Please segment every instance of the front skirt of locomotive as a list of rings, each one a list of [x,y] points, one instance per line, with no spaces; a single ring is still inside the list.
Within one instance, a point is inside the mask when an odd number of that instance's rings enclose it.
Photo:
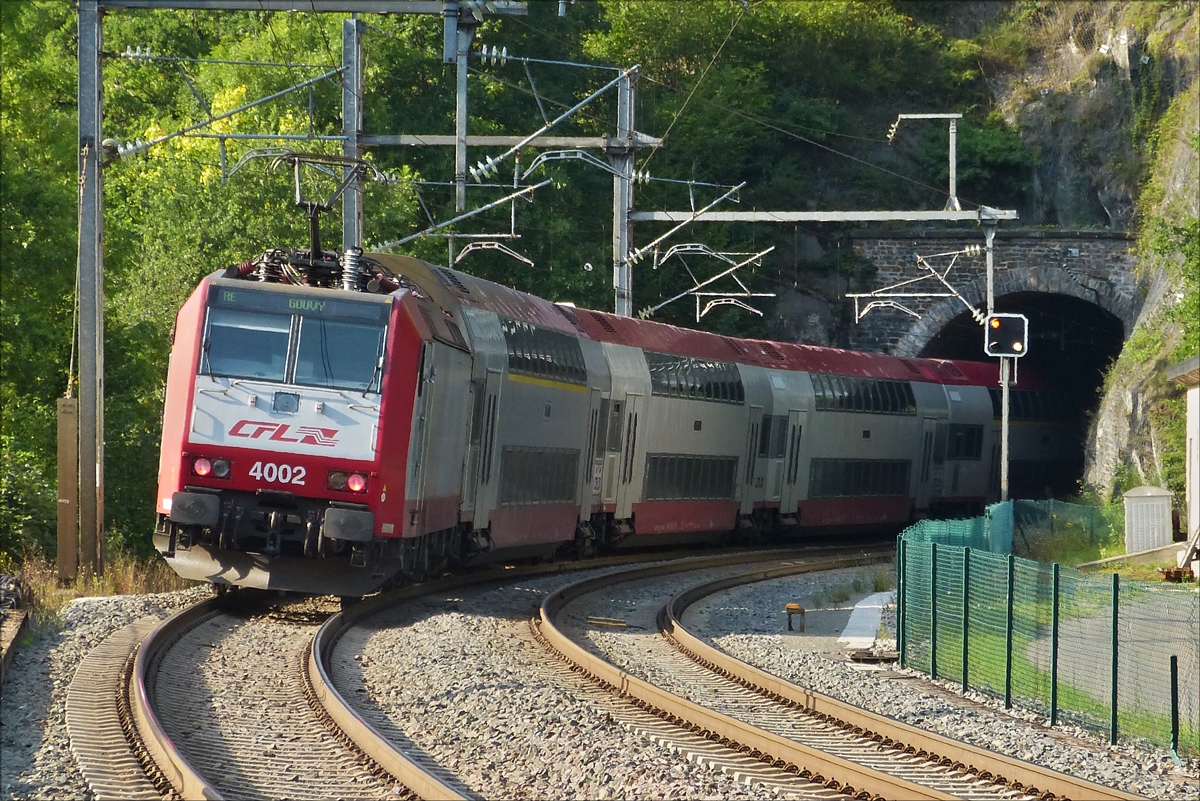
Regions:
[[[168,535],[155,533],[154,543],[172,569],[184,578],[205,582],[263,589],[291,591],[317,595],[361,596],[376,591],[401,569],[401,560],[380,558],[363,567],[352,566],[348,560],[279,556],[233,551],[196,542],[185,548],[177,545],[173,555],[168,555],[169,539]]]
[[[184,578],[221,585],[357,597],[376,591],[404,567],[397,541],[384,542],[373,537],[373,516],[366,510],[329,507],[325,503],[278,492],[216,494],[191,488],[174,494],[170,519],[162,518],[153,544],[174,571]],[[325,554],[327,543],[333,553]],[[217,535],[224,530],[229,537]]]

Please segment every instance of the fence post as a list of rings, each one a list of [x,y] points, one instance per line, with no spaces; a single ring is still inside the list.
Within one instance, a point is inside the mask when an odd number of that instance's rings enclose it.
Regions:
[[[937,542],[931,544],[931,606],[931,641],[930,674],[932,679],[938,679],[937,664],[937,620],[938,616],[937,603],[938,592],[937,585]]]
[[[1060,566],[1057,562],[1052,567],[1052,603],[1050,673],[1050,726],[1054,727],[1057,723],[1058,703],[1058,659],[1059,637],[1059,616]]]
[[[1170,753],[1177,766],[1181,766],[1181,761],[1178,755],[1179,731],[1178,686],[1178,664],[1177,655],[1173,654],[1170,657],[1171,723],[1171,740]]]
[[[1111,684],[1110,707],[1110,745],[1116,745],[1118,738],[1118,620],[1119,598],[1119,573],[1112,573],[1112,619],[1111,642]]]
[[[970,557],[971,549],[967,546],[963,551],[962,620],[962,691],[964,695],[968,690],[968,660],[969,648],[968,643],[969,621],[970,575]]]
[[[1007,605],[1006,628],[1005,663],[1005,691],[1004,704],[1006,709],[1012,709],[1012,661],[1014,616],[1014,556],[1010,553],[1007,558],[1008,569],[1007,578]]]
[[[905,629],[907,616],[906,601],[907,583],[906,579],[907,565],[907,542],[902,535],[899,540],[898,573],[898,588],[897,631],[899,658],[899,666],[906,666],[906,655],[907,637]]]

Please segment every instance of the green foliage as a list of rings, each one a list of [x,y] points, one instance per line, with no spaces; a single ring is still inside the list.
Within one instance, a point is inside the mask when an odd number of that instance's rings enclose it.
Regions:
[[[945,199],[945,126],[911,125],[891,148],[883,136],[899,111],[964,110],[959,146],[960,195],[999,207],[1023,194],[1033,157],[997,119],[983,116],[990,95],[980,73],[992,46],[945,34],[957,5],[850,1],[757,3],[608,1],[577,4],[561,19],[554,3],[531,3],[528,17],[487,18],[477,40],[539,58],[624,66],[641,64],[635,127],[668,140],[665,149],[639,152],[639,165],[655,176],[729,186],[745,181],[741,208],[941,208]],[[175,312],[201,277],[270,247],[307,245],[306,219],[294,208],[290,171],[264,158],[239,162],[261,143],[188,136],[105,167],[106,439],[106,520],[110,546],[145,554],[149,547],[164,374]],[[0,430],[5,455],[0,552],[53,543],[54,400],[65,392],[71,360],[76,248],[76,13],[69,3],[0,3],[0,177],[0,265]],[[198,59],[288,63],[280,68],[205,61],[180,65],[110,56],[105,59],[105,135],[121,140],[152,139],[295,85],[340,64],[342,15],[122,9],[105,15],[105,51],[118,55],[129,48]],[[472,252],[457,267],[544,297],[611,309],[611,175],[574,161],[544,164],[530,179],[553,179],[530,203],[516,203],[516,249],[535,263],[528,268],[495,251]],[[364,130],[374,133],[448,133],[453,130],[455,69],[441,62],[442,20],[436,15],[367,15]],[[578,101],[612,79],[613,71],[471,62],[469,133],[527,133]],[[396,240],[455,215],[452,189],[453,153],[449,148],[376,148],[366,157],[397,180],[366,187],[365,246]],[[295,150],[340,153],[339,142],[314,138],[340,133],[340,84],[333,78],[238,114],[197,133],[268,132],[315,137],[289,143]],[[696,323],[692,303],[685,300],[657,312],[654,319],[739,336],[770,337],[770,303],[756,303],[764,317],[721,306]],[[639,309],[668,299],[714,271],[711,263],[671,261],[654,272],[644,259],[634,277]],[[730,224],[708,225],[696,235],[715,249],[754,252],[791,238],[791,233]],[[637,207],[679,209],[706,204],[723,189],[652,181],[636,188]],[[556,136],[612,133],[616,120],[611,94],[555,128]],[[781,247],[760,266],[740,273],[752,292],[771,292],[794,286],[796,270],[780,263]],[[836,271],[858,288],[870,277],[870,263],[833,254],[803,269]],[[509,208],[499,207],[453,229],[457,232],[508,232]],[[441,264],[451,260],[446,240],[428,236],[405,245],[403,251]],[[333,191],[333,180],[305,173],[305,196],[323,200]],[[506,186],[472,187],[468,203],[479,206],[510,191]],[[1043,3],[1016,3],[1007,18],[1016,22],[1044,12]],[[325,242],[339,242],[340,208],[322,218]],[[661,223],[638,223],[636,241],[645,242],[668,230]],[[524,170],[537,154],[530,148],[519,155]]]
[[[0,434],[0,559],[15,559],[28,550],[50,551],[54,546],[56,534],[56,507],[55,482],[53,474],[47,475],[47,470],[53,470],[53,461],[49,465],[42,454],[31,450],[22,450],[15,438],[7,434]]]

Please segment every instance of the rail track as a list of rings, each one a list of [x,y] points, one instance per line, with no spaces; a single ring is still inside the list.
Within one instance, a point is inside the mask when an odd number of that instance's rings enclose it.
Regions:
[[[146,618],[115,633],[83,659],[69,689],[66,716],[72,747],[88,785],[99,799],[164,798],[394,798],[459,799],[472,797],[470,791],[418,751],[404,750],[379,732],[335,686],[331,659],[341,637],[364,619],[417,596],[507,579],[645,561],[645,557],[622,556],[588,563],[527,565],[515,570],[500,567],[390,591],[334,615],[334,601],[321,608],[315,599],[283,601],[271,594],[245,590],[192,605],[164,621]],[[263,647],[258,634],[273,628],[272,642],[283,646]],[[231,677],[245,685],[229,692]]]
[[[333,601],[287,601],[246,592],[194,605],[157,626],[146,620],[120,631],[86,659],[72,685],[67,713],[72,742],[85,776],[98,798],[473,798],[479,795],[409,740],[370,703],[362,703],[361,672],[347,676],[343,639],[367,620],[410,599],[504,579],[563,572],[579,565],[543,565],[483,572],[393,590],[336,614]],[[722,654],[678,623],[689,603],[728,587],[805,571],[864,564],[864,555],[804,559],[798,552],[761,552],[685,560],[688,578],[670,580],[678,587],[694,585],[636,613],[653,630],[652,669],[686,677],[693,689],[678,697],[633,675],[579,644],[581,626],[557,627],[588,594],[622,581],[655,581],[682,570],[679,562],[613,574],[570,585],[547,597],[530,635],[571,659],[588,702],[625,728],[733,776],[791,796],[811,798],[1132,798],[1099,786],[1010,760],[905,726],[791,685]],[[766,559],[774,564],[746,574],[747,564]],[[722,698],[706,710],[696,698]]]
[[[68,702],[68,723],[84,775],[99,798],[267,799],[272,798],[402,798],[459,799],[469,797],[379,738],[356,716],[330,683],[320,655],[324,640],[313,635],[334,610],[313,605],[313,600],[285,603],[243,591],[232,597],[206,600],[181,611],[146,634],[145,622],[121,631],[80,666]],[[124,660],[121,680],[112,680],[116,660]]]
[[[737,585],[862,563],[862,559],[795,559],[767,569],[699,580],[674,577],[669,583],[680,590],[666,591],[664,577],[681,571],[678,565],[642,568],[574,583],[547,597],[533,626],[537,636],[577,671],[610,690],[614,695],[716,746],[713,761],[727,754],[749,755],[767,766],[854,798],[969,798],[1128,799],[1134,796],[932,734],[798,687],[728,656],[684,629],[679,621],[685,607],[708,594]],[[652,583],[664,594],[655,606],[613,605],[614,583]],[[606,653],[593,642],[588,632],[615,623],[630,628],[603,630],[628,632],[623,646]],[[623,610],[623,619],[586,612]],[[692,570],[716,565],[696,563]],[[671,691],[656,685],[671,684]]]

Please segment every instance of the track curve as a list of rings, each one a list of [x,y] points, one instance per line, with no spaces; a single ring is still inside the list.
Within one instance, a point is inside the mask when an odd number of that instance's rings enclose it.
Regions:
[[[741,681],[737,660],[725,663],[723,675],[689,676],[679,681],[696,683],[686,699],[637,677],[572,639],[555,621],[569,604],[614,583],[612,575],[573,584],[546,598],[534,627],[542,639],[577,671],[610,688],[613,693],[709,739],[748,752],[764,762],[810,778],[850,796],[889,798],[1023,797],[1126,798],[1132,797],[1068,777],[1057,779],[1060,792],[1045,789],[1051,780],[1035,765],[1019,775],[1036,778],[1036,783],[1013,778],[1018,764],[993,755],[992,770],[943,754],[974,758],[959,744],[895,723],[860,715],[858,729],[835,725],[836,717],[824,712],[829,722],[796,714],[813,695],[802,688],[784,688],[779,680],[766,674]],[[808,571],[863,564],[862,558],[838,561],[796,560],[772,568],[701,582],[716,589]],[[660,651],[670,649],[661,637],[653,649],[644,636],[636,649],[640,652],[659,649],[650,659],[675,660],[675,667],[648,667],[647,677],[663,670],[695,674],[695,663],[682,664]],[[663,576],[673,568],[646,568],[621,574],[624,580],[649,580]],[[665,611],[657,615],[664,636],[683,629]],[[747,693],[747,685],[773,679],[771,694]],[[941,747],[942,751],[910,746],[915,742]],[[719,699],[719,703],[694,703],[699,698]],[[808,701],[833,710],[825,699]],[[903,746],[897,749],[884,744],[888,739]],[[776,697],[795,700],[781,705]],[[976,765],[973,774],[964,769]]]
[[[328,615],[308,610],[297,613],[277,604],[270,611],[248,610],[225,599],[212,599],[188,608],[159,625],[139,648],[131,676],[130,705],[137,733],[151,764],[148,772],[160,774],[160,791],[188,799],[353,798],[462,798],[454,793],[420,793],[413,785],[429,789],[417,771],[394,773],[355,746],[364,736],[353,718],[336,723],[317,712],[332,692],[312,656],[314,623]]]
[[[998,754],[902,723],[793,684],[730,656],[689,631],[680,623],[686,608],[705,597],[735,586],[782,577],[786,572],[750,573],[696,585],[675,595],[658,615],[659,630],[672,646],[697,663],[767,698],[890,748],[920,755],[937,762],[1038,797],[1066,799],[1135,799],[1140,797],[1082,779]]]

